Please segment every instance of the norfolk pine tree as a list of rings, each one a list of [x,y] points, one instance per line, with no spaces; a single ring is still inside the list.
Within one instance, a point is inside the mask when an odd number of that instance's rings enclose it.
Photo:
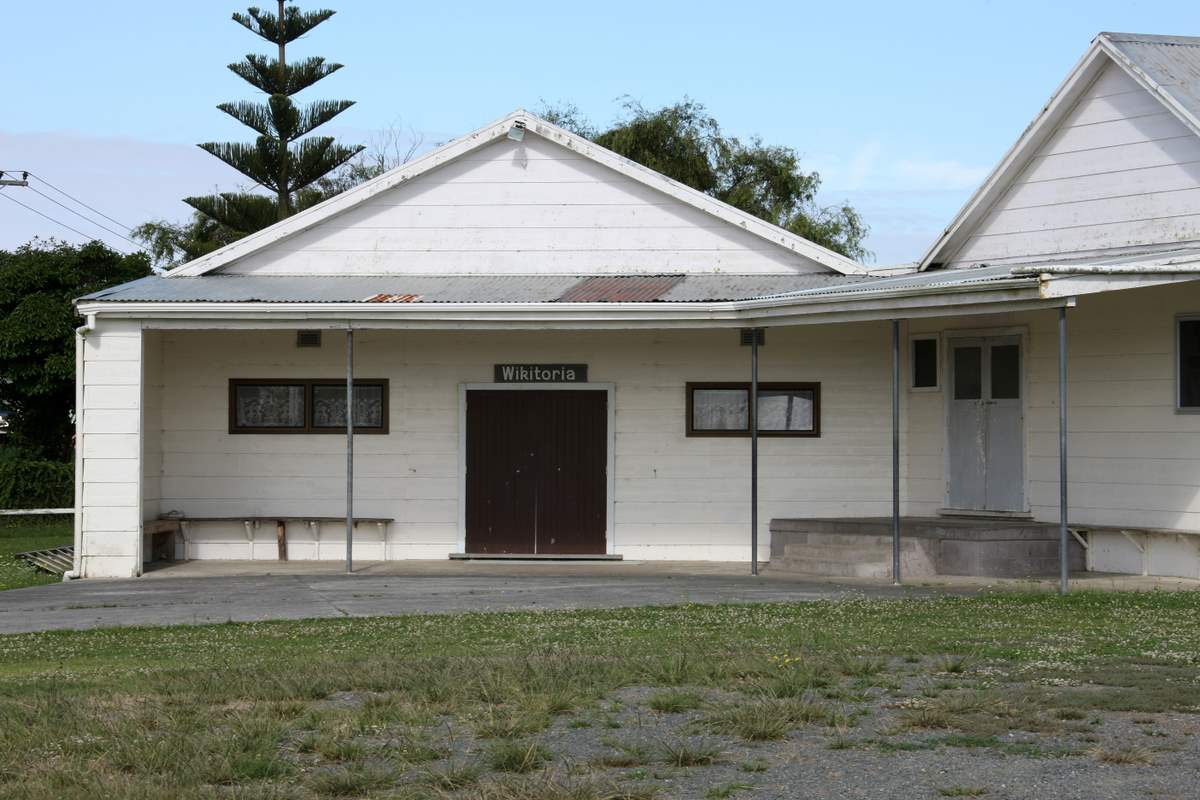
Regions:
[[[361,152],[364,147],[340,145],[331,136],[305,136],[354,104],[351,100],[319,100],[299,107],[291,98],[341,68],[341,64],[327,63],[323,57],[315,56],[288,63],[286,46],[331,17],[336,12],[326,9],[307,12],[279,0],[277,14],[254,7],[232,15],[234,21],[278,48],[276,57],[249,53],[244,60],[228,65],[231,71],[268,96],[266,102],[240,101],[219,104],[217,108],[259,133],[254,143],[209,142],[198,145],[275,194],[271,197],[241,192],[184,198],[189,205],[224,228],[240,236],[257,231],[321,200],[323,194],[312,187],[317,181]]]

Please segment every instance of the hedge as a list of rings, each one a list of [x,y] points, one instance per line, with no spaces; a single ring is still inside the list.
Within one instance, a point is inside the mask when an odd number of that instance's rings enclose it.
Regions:
[[[72,464],[53,461],[15,458],[0,460],[0,509],[51,508],[69,508],[74,506],[74,469]]]

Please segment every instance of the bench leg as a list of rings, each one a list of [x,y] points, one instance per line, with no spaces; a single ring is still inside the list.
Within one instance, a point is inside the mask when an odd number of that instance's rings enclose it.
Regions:
[[[189,560],[188,543],[188,531],[189,523],[185,520],[180,520],[178,524],[178,531],[183,547],[183,560],[185,561]]]
[[[276,520],[277,557],[279,561],[288,561],[286,525],[285,520]]]

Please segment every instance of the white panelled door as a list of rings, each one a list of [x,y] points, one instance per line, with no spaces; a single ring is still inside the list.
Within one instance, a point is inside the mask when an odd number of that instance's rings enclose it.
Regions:
[[[1023,369],[1020,336],[999,336],[972,338],[950,339],[948,437],[949,448],[947,506],[952,509],[1009,512],[1025,512],[1024,484]]]

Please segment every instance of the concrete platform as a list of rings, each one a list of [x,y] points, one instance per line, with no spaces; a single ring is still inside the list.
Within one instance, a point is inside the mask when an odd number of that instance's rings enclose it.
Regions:
[[[924,578],[944,575],[1001,578],[1054,577],[1059,571],[1059,526],[1015,517],[972,517],[948,516],[932,518],[909,517],[901,520],[901,576]],[[891,576],[892,562],[891,519],[887,518],[824,518],[816,519],[776,519],[771,522],[772,541],[771,554],[772,572],[806,575],[885,578]],[[1069,542],[1069,569],[1080,572],[1086,566],[1083,548],[1072,538]]]
[[[915,580],[909,585],[894,587],[889,580],[804,578],[767,571],[754,578],[745,563],[649,562],[573,563],[555,562],[459,562],[439,561],[362,562],[354,575],[346,575],[340,562],[198,561],[164,565],[139,579],[95,579],[0,592],[0,635],[45,630],[339,617],[364,617],[427,613],[610,608],[705,603],[797,602],[865,597],[885,599],[975,593],[988,590],[1057,591],[1057,581],[1005,580],[962,577]],[[1199,590],[1200,581],[1084,573],[1071,576],[1074,590]]]
[[[608,608],[708,603],[797,602],[864,595],[899,598],[937,593],[934,589],[882,586],[854,586],[784,577],[751,577],[748,564],[633,562],[511,562],[414,561],[362,562],[350,576],[339,562],[213,561],[167,564],[138,579],[95,579],[0,592],[0,634],[43,630],[338,617],[367,617],[425,613]]]

